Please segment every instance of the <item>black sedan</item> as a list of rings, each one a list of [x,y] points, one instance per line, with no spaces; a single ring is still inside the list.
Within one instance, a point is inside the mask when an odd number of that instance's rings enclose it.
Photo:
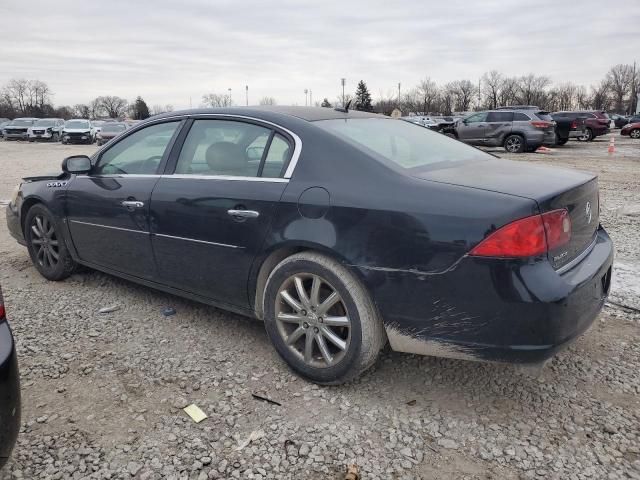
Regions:
[[[91,157],[78,156],[66,158],[60,175],[26,178],[7,208],[8,228],[19,242],[26,245],[36,267],[48,280],[63,280],[81,264],[149,286],[261,319],[278,353],[298,373],[318,383],[340,383],[372,366],[387,341],[393,350],[467,359],[528,363],[542,363],[585,331],[600,311],[610,288],[613,243],[599,222],[598,182],[592,174],[503,160],[416,125],[372,114],[323,108],[273,107],[194,110],[161,114],[133,127]]]
[[[20,390],[17,361],[13,337],[6,318],[2,292],[0,288],[0,468],[6,463],[16,440],[20,424]]]

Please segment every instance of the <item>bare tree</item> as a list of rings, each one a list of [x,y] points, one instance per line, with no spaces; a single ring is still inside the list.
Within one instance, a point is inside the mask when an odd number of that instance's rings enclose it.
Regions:
[[[517,101],[522,104],[527,105],[535,105],[542,106],[546,101],[547,93],[545,89],[551,84],[551,80],[545,76],[536,76],[534,73],[518,78],[518,86]]]
[[[610,69],[606,76],[606,78],[609,84],[611,93],[613,97],[614,108],[617,113],[623,113],[627,110],[625,107],[625,98],[632,93],[632,86],[634,82],[634,71],[631,65],[618,64]]]
[[[259,102],[259,105],[276,105],[277,103],[276,99],[274,97],[266,96],[264,97],[262,97]]]
[[[583,85],[579,85],[576,89],[575,100],[577,109],[587,109],[589,106],[589,101],[588,94],[586,89]]]
[[[451,94],[454,104],[455,111],[469,111],[475,90],[474,84],[468,80],[457,80],[446,84],[445,89]]]
[[[436,82],[427,77],[419,83],[415,94],[420,98],[421,104],[421,109],[424,115],[430,112],[435,110],[435,104],[438,98],[439,91]]]
[[[611,103],[610,92],[610,86],[609,81],[605,78],[597,85],[591,87],[592,91],[590,99],[590,105],[592,109],[599,110],[605,110],[609,109]]]
[[[225,94],[209,93],[202,96],[202,102],[205,106],[210,107],[228,107],[232,105],[231,98],[230,94]]]
[[[156,104],[151,107],[150,112],[151,115],[156,115],[168,112],[172,112],[174,110],[173,105],[169,104],[164,105]]]
[[[76,104],[73,108],[73,114],[75,117],[84,118],[90,118],[91,116],[91,110],[89,106],[90,105],[82,104]]]
[[[500,106],[499,101],[501,91],[503,87],[504,79],[502,75],[497,70],[493,70],[484,74],[481,80],[485,87],[485,105],[490,109],[494,109]]]
[[[498,106],[508,106],[517,103],[518,80],[514,77],[503,77],[501,88],[498,95]]]
[[[29,102],[29,81],[25,79],[11,79],[3,89],[3,96],[10,105],[18,112],[22,114],[26,113]]]
[[[122,117],[126,114],[127,110],[128,104],[127,100],[117,96],[101,96],[96,98],[97,105],[105,114],[111,118],[117,118]]]

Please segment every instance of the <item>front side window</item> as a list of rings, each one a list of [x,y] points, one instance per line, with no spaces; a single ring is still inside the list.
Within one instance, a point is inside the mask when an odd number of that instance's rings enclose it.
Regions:
[[[137,131],[119,141],[101,155],[94,172],[99,175],[120,174],[157,174],[159,166],[167,148],[179,124],[178,121],[152,125]]]
[[[435,168],[472,161],[485,160],[491,158],[488,154],[441,134],[411,123],[392,119],[372,119],[346,119],[326,120],[314,122],[317,126],[330,132],[370,154],[381,162],[405,169],[422,168]]]
[[[246,122],[228,120],[205,119],[207,120],[195,120],[186,138],[178,159],[175,174],[217,176],[256,177],[279,177],[284,165],[288,159],[288,142],[268,128]]]
[[[479,112],[481,113],[474,114],[470,116],[465,119],[465,123],[474,123],[483,122],[486,120],[487,116],[487,112]]]

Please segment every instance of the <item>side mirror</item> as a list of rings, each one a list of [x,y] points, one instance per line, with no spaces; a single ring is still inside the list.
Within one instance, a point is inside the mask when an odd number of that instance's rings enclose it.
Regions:
[[[90,158],[85,155],[76,155],[65,158],[62,163],[62,169],[65,173],[76,174],[82,174],[90,172],[92,167]]]

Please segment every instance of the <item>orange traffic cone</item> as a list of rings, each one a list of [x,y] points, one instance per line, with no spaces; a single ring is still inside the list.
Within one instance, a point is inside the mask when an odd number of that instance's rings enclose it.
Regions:
[[[535,153],[551,153],[552,151],[551,149],[545,146],[539,146],[535,151]]]
[[[615,136],[611,135],[609,144],[608,149],[608,153],[611,154],[615,153],[615,142],[614,137]]]

